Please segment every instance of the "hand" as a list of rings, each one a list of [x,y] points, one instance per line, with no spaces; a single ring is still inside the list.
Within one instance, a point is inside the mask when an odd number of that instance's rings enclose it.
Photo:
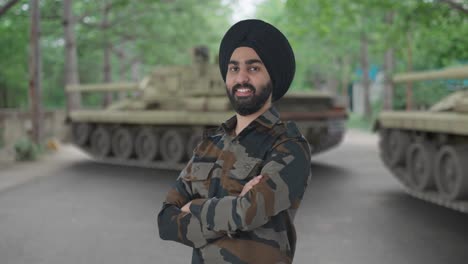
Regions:
[[[257,184],[259,183],[262,177],[262,175],[258,175],[245,184],[239,196],[243,196],[249,191]]]
[[[188,213],[191,213],[190,208],[190,204],[191,206],[192,201],[189,202],[181,208],[181,211]]]

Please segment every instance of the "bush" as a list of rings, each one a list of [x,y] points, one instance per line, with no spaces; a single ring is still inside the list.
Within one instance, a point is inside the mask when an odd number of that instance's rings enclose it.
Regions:
[[[14,145],[15,153],[15,159],[18,161],[29,161],[36,160],[38,157],[41,151],[40,147],[34,143],[29,139],[22,139],[17,141]]]

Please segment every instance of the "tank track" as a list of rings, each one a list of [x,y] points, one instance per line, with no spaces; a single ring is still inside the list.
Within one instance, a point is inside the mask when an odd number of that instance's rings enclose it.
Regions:
[[[70,142],[87,154],[94,161],[105,164],[161,169],[172,170],[183,170],[190,158],[192,152],[187,149],[194,149],[198,142],[197,134],[201,138],[202,128],[198,127],[182,126],[173,128],[159,127],[160,139],[161,142],[167,142],[164,138],[164,134],[173,130],[178,131],[179,138],[188,137],[188,142],[183,143],[185,154],[179,155],[170,162],[171,158],[164,157],[163,153],[169,153],[169,151],[161,151],[156,157],[139,159],[135,149],[130,153],[126,152],[125,155],[117,155],[112,149],[112,133],[127,132],[124,130],[130,126],[124,126],[113,124],[109,125],[80,123],[71,126]],[[327,150],[338,145],[342,141],[345,131],[345,121],[341,119],[329,120],[326,131],[316,135],[320,140],[315,144],[311,144],[311,156]],[[127,137],[134,138],[131,134],[138,134],[138,131],[145,132],[146,127],[133,126],[132,129],[127,129],[128,133]],[[107,143],[103,145],[94,144],[93,135],[97,131],[105,133],[96,138],[102,141],[103,137]],[[97,146],[97,150],[93,146]],[[123,133],[122,136],[127,135]],[[107,137],[102,136],[107,135]]]
[[[391,130],[387,129],[379,129],[379,143],[380,157],[383,163],[390,171],[397,180],[403,185],[406,192],[413,197],[457,211],[468,214],[468,201],[466,198],[466,189],[461,188],[461,184],[459,190],[464,190],[465,196],[459,197],[454,197],[451,192],[449,195],[446,190],[442,191],[437,189],[441,188],[440,183],[436,182],[441,180],[434,175],[437,165],[432,165],[428,167],[422,166],[423,168],[427,168],[428,174],[418,170],[414,171],[415,168],[420,169],[419,165],[423,164],[418,160],[407,159],[413,155],[414,145],[418,145],[422,146],[426,143],[433,148],[428,148],[424,149],[428,155],[429,162],[433,164],[438,162],[435,160],[441,157],[435,154],[442,152],[445,146],[456,146],[457,141],[453,138],[449,142],[447,137],[440,137],[440,134],[435,135],[424,135],[418,134],[413,131],[407,131],[396,129]],[[460,161],[466,160],[466,151],[459,156]],[[430,177],[424,179],[419,177]],[[416,183],[414,177],[417,178]]]
[[[138,159],[121,159],[110,156],[106,157],[98,157],[92,154],[89,148],[80,147],[80,149],[88,155],[92,161],[103,164],[115,165],[135,167],[146,168],[156,169],[173,170],[180,170],[184,169],[188,161],[176,163],[170,163],[160,160],[156,160],[151,162],[136,160]]]
[[[416,198],[448,208],[454,210],[464,213],[468,214],[468,201],[454,201],[445,199],[439,194],[435,190],[427,191],[418,191],[410,188],[406,186],[405,182],[402,180],[405,176],[403,175],[402,171],[394,168],[390,168],[391,171],[396,177],[404,187],[405,191],[410,195]]]
[[[101,158],[92,155],[89,151],[85,151],[90,157],[94,161],[102,164],[117,165],[134,167],[145,168],[159,169],[170,170],[180,170],[184,169],[188,161],[184,162],[176,163],[168,163],[164,161],[155,161],[149,162],[137,160],[136,159],[124,160],[112,157]],[[311,154],[314,155],[320,153],[324,151],[329,150],[331,144],[330,143],[326,147],[320,148],[313,148],[311,145]],[[340,143],[343,138],[343,134],[334,134],[331,141],[335,143],[332,144],[334,146]]]
[[[330,120],[328,123],[327,135],[320,140],[317,145],[311,146],[312,154],[311,152],[312,155],[317,154],[321,152],[323,152],[339,145],[342,141],[343,140],[346,129],[345,125],[345,121],[341,119],[338,119],[334,120]]]

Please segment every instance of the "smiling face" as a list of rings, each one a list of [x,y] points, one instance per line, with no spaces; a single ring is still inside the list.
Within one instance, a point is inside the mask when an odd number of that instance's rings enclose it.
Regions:
[[[252,48],[246,47],[238,47],[232,54],[228,66],[226,77],[226,81],[227,93],[232,105],[237,113],[243,116],[249,115],[255,113],[261,109],[266,103],[270,104],[271,102],[272,83],[268,72],[265,66],[257,54]]]

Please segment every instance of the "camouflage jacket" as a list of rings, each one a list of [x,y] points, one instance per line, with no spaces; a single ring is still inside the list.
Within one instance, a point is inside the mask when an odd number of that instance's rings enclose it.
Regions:
[[[271,108],[244,129],[239,135],[235,136],[236,117],[231,118],[216,130],[205,134],[202,141],[194,151],[193,156],[168,193],[158,217],[159,234],[162,239],[175,241],[193,248],[192,263],[255,263],[260,264],[291,263],[294,255],[296,243],[296,235],[293,219],[305,191],[310,174],[310,152],[308,144],[293,122],[283,123],[275,109]],[[254,177],[261,174],[262,180],[243,196],[239,196],[245,184]],[[191,200],[190,213],[184,213],[179,209]]]

